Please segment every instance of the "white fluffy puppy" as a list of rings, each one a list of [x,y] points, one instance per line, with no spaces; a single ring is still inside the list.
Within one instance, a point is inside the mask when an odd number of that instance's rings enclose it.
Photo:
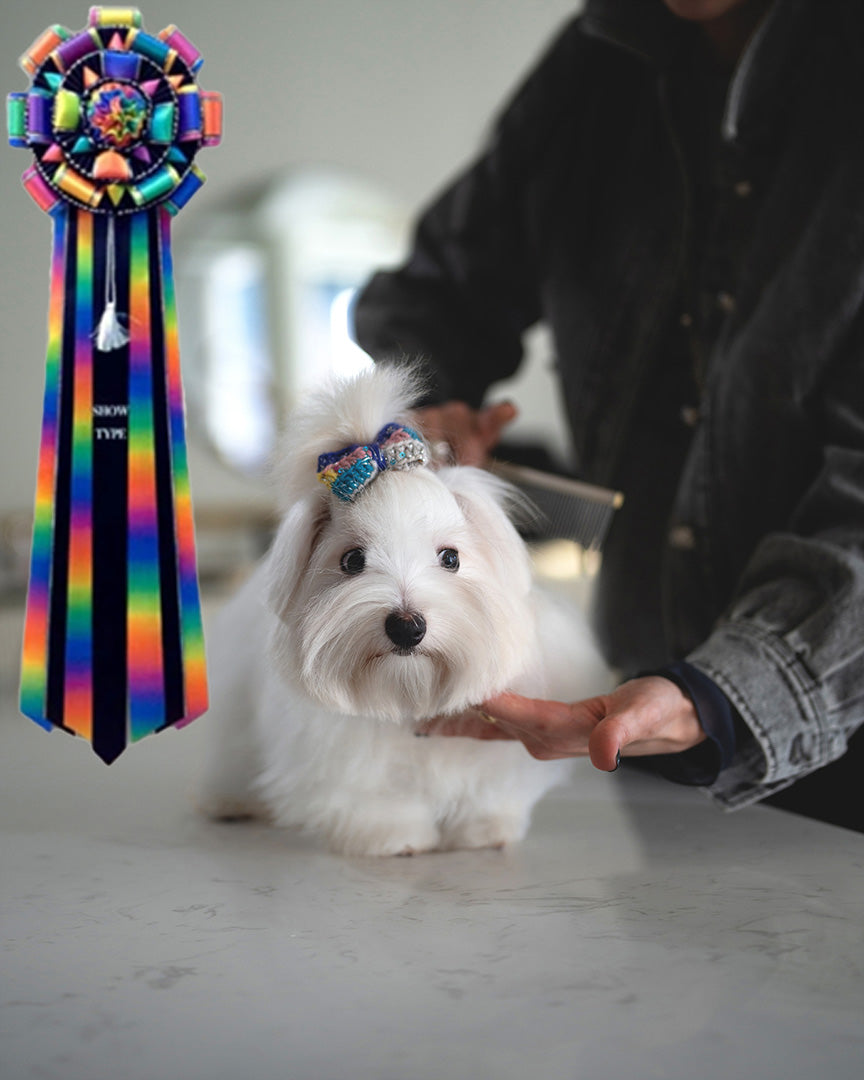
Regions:
[[[324,836],[334,851],[360,855],[410,854],[443,849],[499,846],[522,838],[537,799],[567,776],[567,762],[537,762],[519,742],[414,736],[418,721],[466,709],[505,689],[572,700],[607,690],[610,678],[579,615],[559,608],[533,588],[529,555],[508,515],[513,492],[487,472],[467,467],[431,468],[407,410],[418,389],[402,370],[384,367],[314,395],[291,420],[276,472],[284,516],[268,559],[224,610],[210,636],[211,742],[203,805],[214,818],[262,812],[280,824],[302,826]]]

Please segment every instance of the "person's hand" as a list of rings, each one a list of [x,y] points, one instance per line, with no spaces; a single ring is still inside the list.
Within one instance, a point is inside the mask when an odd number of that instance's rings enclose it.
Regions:
[[[613,772],[622,756],[641,756],[681,752],[699,744],[706,738],[691,698],[670,680],[659,676],[646,676],[626,682],[611,693],[569,704],[525,698],[515,694],[505,693],[459,715],[429,721],[418,729],[421,734],[466,736],[474,738],[520,740],[534,757],[543,760],[582,756],[588,756],[595,768]]]
[[[456,464],[482,466],[486,464],[492,450],[499,442],[502,429],[516,418],[517,410],[510,402],[501,402],[476,410],[461,401],[450,401],[438,406],[432,406],[418,410],[416,415],[425,437],[433,446],[437,441],[448,444]]]

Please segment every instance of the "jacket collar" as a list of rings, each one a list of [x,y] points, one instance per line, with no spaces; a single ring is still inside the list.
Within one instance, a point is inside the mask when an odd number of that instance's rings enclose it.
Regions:
[[[827,5],[824,0],[776,0],[755,31],[731,75],[723,117],[723,136],[730,142],[754,142],[769,128],[777,107],[783,104],[782,88],[788,72],[804,51],[815,27],[817,2]],[[661,71],[669,68],[686,48],[693,48],[698,30],[694,25],[671,14],[661,0],[588,0],[582,21],[583,32],[638,55]],[[829,11],[822,14],[830,19]]]
[[[692,37],[692,26],[672,15],[660,0],[587,0],[582,20],[582,28],[585,33],[636,54],[659,68],[665,68]]]

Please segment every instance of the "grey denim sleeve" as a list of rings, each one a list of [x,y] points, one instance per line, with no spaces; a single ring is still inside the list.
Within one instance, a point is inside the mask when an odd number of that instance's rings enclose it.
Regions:
[[[823,469],[798,506],[787,532],[769,535],[758,546],[742,578],[734,600],[706,642],[693,651],[688,660],[716,682],[734,704],[754,737],[741,745],[732,764],[707,791],[723,805],[731,809],[764,798],[844,754],[849,736],[864,722],[864,348],[860,331],[820,388],[812,413],[823,434]]]

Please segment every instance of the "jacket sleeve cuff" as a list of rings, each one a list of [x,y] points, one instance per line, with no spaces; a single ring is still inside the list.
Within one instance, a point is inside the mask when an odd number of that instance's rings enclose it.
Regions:
[[[675,683],[692,700],[701,726],[707,737],[703,742],[687,751],[642,759],[641,764],[671,781],[685,785],[707,787],[715,783],[720,773],[732,763],[736,749],[736,714],[731,702],[715,682],[703,672],[685,661],[678,661],[649,672],[640,673],[661,676]]]
[[[730,621],[718,626],[706,642],[689,655],[688,662],[714,682],[732,703],[742,719],[735,758],[708,788],[710,795],[729,810],[760,800],[779,791],[835,757],[823,732],[819,717],[826,712],[821,692],[796,653],[779,637],[752,623],[743,624]]]

